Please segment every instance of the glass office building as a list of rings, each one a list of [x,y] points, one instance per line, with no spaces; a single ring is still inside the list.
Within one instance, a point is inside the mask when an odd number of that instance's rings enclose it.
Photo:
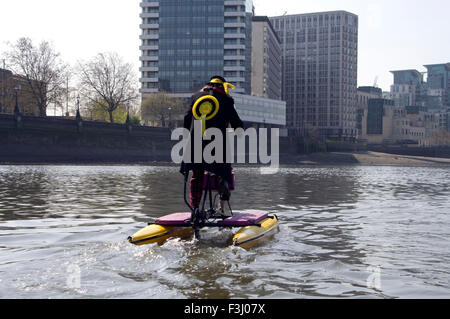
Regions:
[[[193,93],[197,91],[214,75],[222,75],[229,82],[237,86],[232,92],[237,112],[248,126],[256,124],[283,127],[286,123],[286,103],[283,101],[251,96],[252,46],[252,32],[253,2],[248,0],[146,0],[139,3],[142,9],[141,40],[141,92],[143,96],[159,91],[165,91],[188,101]]]
[[[256,96],[252,96],[241,94],[232,94],[237,112],[244,123],[248,126],[255,124],[259,124],[263,126],[280,127],[286,127],[286,102],[284,101],[265,98]]]
[[[141,2],[142,11],[141,38],[141,91],[143,95],[161,90],[171,93],[178,94],[192,93],[200,89],[212,75],[222,75],[230,82],[237,86],[236,92],[250,94],[251,80],[251,21],[253,14],[253,5],[251,0],[235,0],[231,1],[217,0],[146,0]]]

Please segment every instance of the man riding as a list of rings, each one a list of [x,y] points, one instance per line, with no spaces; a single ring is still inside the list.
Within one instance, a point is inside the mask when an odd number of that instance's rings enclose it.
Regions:
[[[206,163],[202,155],[202,163],[197,163],[191,162],[181,164],[180,172],[187,175],[191,169],[193,173],[190,183],[190,203],[193,210],[199,207],[201,201],[205,171],[213,173],[219,177],[219,185],[218,190],[220,197],[220,207],[222,214],[224,211],[224,203],[230,199],[230,194],[229,185],[233,185],[233,179],[231,163],[227,163],[226,156],[227,149],[226,144],[226,129],[231,125],[232,129],[243,128],[243,123],[236,111],[233,98],[229,95],[228,88],[235,88],[221,76],[213,76],[205,86],[198,92],[193,95],[191,105],[184,118],[184,128],[190,130],[192,138],[194,127],[194,120],[199,118],[199,114],[194,114],[192,109],[196,110],[196,103],[213,96],[218,103],[216,113],[208,118],[204,115],[202,118],[202,131],[209,128],[217,128],[222,132],[223,140],[221,145],[223,145],[223,161],[219,162]],[[194,158],[194,139],[191,138],[191,157]],[[203,150],[206,145],[213,141],[203,141],[201,149],[203,154]]]

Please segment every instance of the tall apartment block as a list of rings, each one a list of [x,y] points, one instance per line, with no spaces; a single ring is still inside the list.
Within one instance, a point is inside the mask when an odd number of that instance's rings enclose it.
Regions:
[[[333,11],[316,13],[278,16],[270,19],[282,42],[283,62],[282,97],[287,103],[287,126],[301,133],[308,129],[318,129],[322,137],[350,139],[356,137],[357,107],[357,61],[358,39],[358,16],[345,11]]]
[[[238,86],[234,92],[250,94],[251,90],[251,31],[253,12],[252,0],[142,0],[140,4],[142,10],[141,17],[143,22],[140,26],[142,33],[140,37],[142,41],[141,49],[141,91],[143,95],[162,90],[174,94],[183,95],[194,92],[201,88],[212,75],[222,75],[230,82]]]
[[[280,40],[271,23],[267,16],[253,16],[252,31],[252,82],[251,95],[274,99],[281,100],[282,68],[281,58],[282,60],[281,44]]]

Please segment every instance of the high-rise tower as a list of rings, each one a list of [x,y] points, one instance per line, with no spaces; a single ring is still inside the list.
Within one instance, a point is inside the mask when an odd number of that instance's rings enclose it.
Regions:
[[[144,0],[140,3],[142,8],[141,41],[141,91],[143,95],[162,90],[170,93],[182,95],[196,91],[213,75],[222,75],[230,82],[237,86],[236,93],[251,93],[251,31],[253,11],[252,0],[159,0]]]
[[[287,103],[287,126],[303,133],[309,130],[318,131],[321,137],[348,139],[356,138],[357,106],[357,61],[358,39],[358,16],[345,11],[334,11],[307,14],[289,15],[269,18],[282,41],[283,62],[282,97]]]

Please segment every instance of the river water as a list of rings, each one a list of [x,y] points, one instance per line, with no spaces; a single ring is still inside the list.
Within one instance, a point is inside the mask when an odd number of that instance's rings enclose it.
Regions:
[[[281,168],[277,175],[261,175],[258,168],[236,168],[237,189],[232,196],[233,211],[251,209],[277,213],[280,220],[279,231],[257,246],[246,249],[228,246],[231,231],[207,230],[200,241],[193,239],[172,239],[161,245],[133,246],[126,241],[127,237],[158,217],[173,212],[184,211],[182,178],[176,167],[164,166],[0,166],[0,298],[329,298],[450,298],[450,167],[356,166]]]

